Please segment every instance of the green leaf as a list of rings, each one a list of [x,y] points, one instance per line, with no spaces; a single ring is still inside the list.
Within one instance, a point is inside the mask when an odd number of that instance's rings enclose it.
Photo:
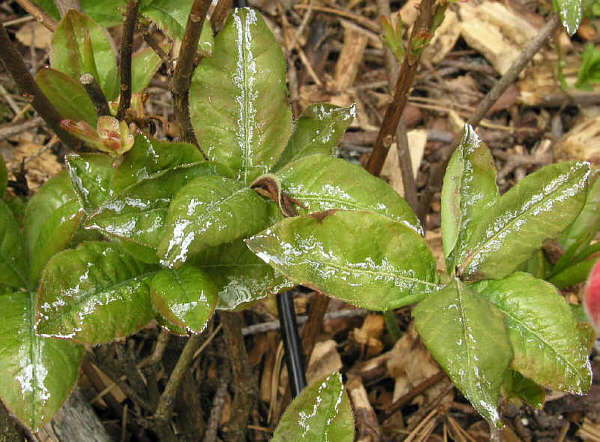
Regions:
[[[132,73],[132,93],[137,94],[142,93],[143,91],[148,85],[162,64],[161,58],[156,54],[152,48],[146,48],[133,54],[131,67]]]
[[[572,36],[577,30],[582,19],[582,0],[553,0],[554,9],[559,13],[563,25],[570,36]]]
[[[347,396],[344,390],[341,376],[338,372],[331,375],[305,388],[294,400],[285,411],[273,435],[272,442],[303,441],[321,441],[352,442],[354,438],[354,420],[351,407]]]
[[[310,155],[290,164],[277,173],[285,193],[301,202],[306,208],[297,207],[300,213],[310,213],[333,209],[356,210],[369,210],[403,223],[417,232],[422,234],[422,229],[417,217],[406,201],[390,187],[387,183],[365,171],[362,167],[352,164],[344,160],[322,155]]]
[[[45,11],[53,18],[56,20],[60,20],[60,14],[55,4],[54,5],[54,0],[33,0],[33,3],[37,4],[37,5]]]
[[[577,80],[574,87],[584,90],[593,90],[593,85],[600,83],[600,51],[592,44],[588,44],[581,53],[581,59],[577,75]]]
[[[441,199],[442,231],[443,246],[447,264],[448,273],[452,274],[454,270],[454,257],[452,253],[457,247],[460,251],[467,230],[474,228],[479,218],[493,207],[499,197],[498,189],[496,183],[496,172],[492,155],[487,147],[479,138],[473,128],[469,125],[465,125],[463,136],[449,162],[445,173]]]
[[[190,113],[198,141],[210,158],[222,163],[234,171],[237,179],[248,185],[258,176],[268,172],[277,162],[288,140],[291,126],[291,111],[287,102],[286,78],[285,74],[286,60],[280,47],[260,14],[252,9],[234,9],[224,28],[215,38],[215,57],[203,59],[195,72],[190,91]]]
[[[541,386],[516,371],[510,369],[507,370],[502,392],[510,399],[516,400],[518,407],[522,404],[518,401],[523,401],[533,407],[542,410],[545,400],[545,389]]]
[[[180,267],[189,257],[207,248],[212,247],[254,234],[266,226],[268,219],[268,205],[256,192],[228,178],[213,176],[195,178],[179,191],[171,203],[166,221],[165,234],[159,245],[158,252],[162,264],[172,268]]]
[[[204,329],[214,311],[218,299],[217,288],[209,275],[201,270],[190,265],[185,265],[177,270],[165,269],[157,273],[152,282],[151,289],[153,305],[168,322],[192,332],[201,333]]]
[[[580,394],[588,390],[591,383],[591,374],[587,346],[582,344],[578,327],[578,323],[564,299],[552,285],[529,274],[520,272],[502,280],[486,281],[477,284],[473,287],[490,300],[504,315],[514,353],[512,368],[518,371],[535,382],[548,388]]]
[[[279,169],[291,162],[312,154],[333,155],[345,131],[357,114],[354,105],[346,108],[324,103],[310,105],[295,123],[290,139],[275,169]]]
[[[108,200],[113,196],[113,192],[111,188],[111,183],[114,173],[114,169],[112,166],[112,159],[107,155],[95,153],[78,154],[73,154],[68,156],[66,161],[72,184],[81,205],[87,214],[91,213],[103,203]]]
[[[115,194],[130,186],[137,184],[145,180],[157,178],[175,168],[205,162],[204,158],[196,146],[186,143],[173,143],[160,141],[138,134],[135,138],[134,147],[124,155],[122,163],[116,170],[112,184]]]
[[[587,259],[575,263],[549,278],[547,280],[561,290],[568,287],[584,282],[587,278],[596,262],[600,258],[596,257],[595,259]]]
[[[124,14],[126,10],[127,0],[78,0],[84,13],[100,25],[106,27],[110,27],[120,25],[124,20],[123,14]]]
[[[149,287],[151,279],[155,275],[154,267],[137,262],[116,244],[104,242],[90,242],[80,245],[76,250],[67,250],[59,253],[50,260],[42,276],[40,287],[37,330],[43,336],[66,338],[82,343],[95,344],[110,342],[117,338],[125,337],[137,331],[155,317],[151,304]]]
[[[3,200],[4,194],[6,190],[8,182],[8,173],[5,162],[4,158],[1,154],[0,157],[0,200]]]
[[[50,55],[52,68],[62,72],[77,81],[82,73],[89,72],[97,79],[107,99],[112,101],[119,95],[119,80],[117,72],[116,57],[112,41],[108,32],[88,17],[74,10],[69,10],[62,19],[52,39],[52,49]]]
[[[36,431],[51,419],[67,398],[76,382],[81,361],[84,351],[84,347],[67,341],[40,337],[35,333],[34,322],[36,311],[35,293],[13,293],[0,296],[0,309],[2,316],[0,323],[0,376],[4,379],[0,383],[0,397],[8,409],[29,429]]]
[[[331,211],[286,219],[247,240],[248,246],[256,255],[295,282],[318,290],[349,303],[372,310],[392,310],[418,301],[437,288],[436,263],[424,239],[413,230],[403,224],[372,212],[342,211]]]
[[[294,286],[294,284],[251,252],[242,240],[238,240],[206,250],[193,259],[193,264],[211,275],[218,287],[219,302],[216,308],[224,310],[238,310],[243,309],[259,300],[271,295],[279,293]]]
[[[464,244],[456,260],[458,275],[469,280],[499,279],[509,275],[540,248],[545,240],[555,238],[574,221],[584,205],[590,169],[588,162],[564,162],[547,166],[526,177],[501,197],[499,201],[478,220],[473,229],[466,232]]]
[[[53,69],[44,67],[38,73],[34,79],[42,91],[56,108],[62,117],[76,121],[85,121],[93,127],[96,127],[97,121],[97,116],[95,108],[89,96],[79,81],[68,76],[60,71]]]
[[[152,249],[156,249],[165,233],[164,229],[170,204],[177,192],[194,179],[202,176],[219,174],[219,167],[211,162],[203,162],[179,167],[164,171],[127,188],[112,198],[104,202],[86,221],[86,227],[100,231],[109,236],[120,238],[136,246],[142,246]],[[129,244],[125,248],[146,263],[149,257],[140,257],[141,250],[132,251]],[[152,255],[156,256],[155,250]]]
[[[482,416],[495,425],[501,425],[501,420],[497,408],[500,390],[507,369],[512,358],[512,351],[502,315],[494,305],[456,279],[440,291],[429,296],[414,309],[415,327],[436,361],[441,365],[454,383]]]
[[[0,200],[0,284],[5,284],[17,288],[27,287],[27,269],[28,265],[22,236],[19,230],[19,227],[11,211],[4,201]]]

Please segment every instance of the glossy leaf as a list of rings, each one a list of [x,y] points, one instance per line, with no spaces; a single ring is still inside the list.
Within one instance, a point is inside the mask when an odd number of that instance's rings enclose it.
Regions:
[[[309,155],[316,154],[333,155],[345,131],[356,116],[356,111],[354,106],[346,108],[324,103],[310,105],[295,123],[291,136],[283,153],[276,167],[277,170],[293,161]]]
[[[8,285],[17,288],[27,287],[27,263],[23,239],[18,226],[11,211],[4,201],[0,200],[0,284]]]
[[[406,225],[417,232],[422,234],[422,229],[417,217],[406,201],[390,187],[387,183],[365,171],[362,167],[352,164],[344,160],[322,155],[310,155],[290,164],[277,173],[283,190],[286,194],[302,203],[306,208],[296,207],[299,213],[310,213],[333,209],[356,210],[368,210],[381,214]]]
[[[284,149],[289,137],[291,125],[291,111],[287,102],[285,67],[285,58],[281,49],[262,17],[253,9],[242,8],[233,11],[224,28],[215,38],[215,57],[203,59],[195,72],[189,96],[191,118],[199,143],[211,159],[222,163],[234,171],[237,179],[248,186],[258,176],[268,172],[277,161]]]
[[[484,281],[475,285],[476,289],[499,309],[504,315],[514,354],[512,368],[518,371],[535,382],[548,388],[580,394],[588,391],[591,381],[591,374],[587,346],[581,342],[578,324],[568,305],[555,287],[526,273],[518,272],[503,280],[491,281]]]
[[[340,373],[335,373],[307,387],[294,400],[285,411],[273,435],[272,442],[303,441],[321,441],[352,442],[354,438],[354,420],[351,407],[343,386]]]
[[[441,365],[454,383],[482,416],[495,425],[500,425],[501,421],[497,408],[500,390],[507,369],[512,358],[512,352],[503,316],[494,305],[459,281],[456,280],[440,291],[429,296],[414,309],[415,327],[436,361]]]
[[[131,72],[132,70],[132,93],[137,94],[142,93],[143,91],[148,85],[162,64],[161,58],[156,54],[152,48],[146,48],[133,54],[132,59]]]
[[[52,68],[62,72],[77,81],[81,74],[88,72],[96,78],[108,100],[113,100],[119,95],[119,81],[117,73],[116,56],[110,36],[105,30],[88,17],[72,9],[65,14],[53,36],[50,56]]]
[[[116,171],[112,183],[113,189],[117,193],[128,187],[150,179],[158,177],[174,168],[203,162],[204,158],[196,146],[186,143],[171,143],[157,140],[138,134],[135,138],[135,143],[131,150],[124,155],[122,162]]]
[[[4,158],[1,154],[0,157],[0,199],[3,199],[5,191],[6,191],[8,180],[8,173],[5,162]]]
[[[257,193],[235,181],[224,177],[208,176],[194,179],[177,193],[170,206],[166,222],[165,235],[159,244],[158,253],[162,264],[172,268],[180,267],[189,257],[207,248],[212,247],[254,234],[266,226],[268,219],[268,205]]]
[[[29,429],[36,431],[51,419],[69,395],[76,382],[84,348],[71,342],[41,337],[36,334],[33,326],[36,312],[35,293],[13,293],[0,296],[0,309],[2,316],[0,323],[0,375],[3,379],[0,383],[0,397],[8,409]]]
[[[155,272],[153,267],[137,262],[115,244],[104,242],[90,242],[80,245],[77,249],[60,252],[50,260],[42,276],[39,292],[38,319],[37,325],[39,333],[44,336],[72,339],[77,342],[95,344],[110,342],[117,338],[128,336],[147,324],[155,316],[151,305],[149,284]]]
[[[97,121],[97,116],[95,108],[89,96],[79,81],[57,70],[43,67],[36,75],[35,80],[42,91],[56,108],[63,118],[78,121],[85,121],[95,128]]]
[[[242,240],[237,240],[230,243],[208,249],[192,259],[195,266],[209,273],[218,286],[218,309],[227,310],[237,310],[242,309],[267,296],[279,293],[294,286],[294,284],[251,252]]]
[[[465,126],[462,138],[449,162],[445,173],[441,199],[442,231],[443,246],[449,274],[453,272],[453,252],[456,247],[460,251],[467,229],[473,230],[479,218],[493,207],[499,197],[498,189],[496,183],[496,172],[492,155],[487,147],[479,138],[470,124]]]
[[[588,163],[578,162],[565,162],[547,166],[528,176],[502,196],[498,202],[480,218],[472,230],[466,232],[464,245],[456,260],[458,273],[462,278],[472,280],[504,278],[509,275],[541,247],[544,240],[555,238],[574,221],[584,205],[590,168]]]
[[[203,331],[215,308],[218,298],[216,285],[208,274],[190,265],[185,265],[177,270],[165,269],[156,274],[152,282],[152,303],[162,316],[170,322],[189,331],[199,333]]]
[[[330,211],[286,219],[247,240],[248,246],[256,255],[295,282],[318,290],[349,303],[373,310],[392,310],[418,301],[437,288],[436,263],[424,239],[413,230],[403,224],[371,212]]]
[[[561,18],[564,27],[569,35],[573,35],[577,30],[581,22],[583,14],[582,11],[582,0],[555,0],[555,7]]]
[[[503,393],[510,399],[515,399],[523,401],[533,407],[542,410],[545,400],[545,389],[531,380],[516,371],[509,369],[506,373],[505,381],[503,387]],[[519,406],[522,404],[518,403],[516,404]]]
[[[74,154],[67,157],[66,161],[72,184],[81,205],[85,211],[89,214],[99,207],[102,203],[114,196],[111,187],[111,181],[114,174],[114,170],[112,166],[112,160],[108,155],[100,154],[87,153],[79,155]]]
[[[160,175],[153,174],[153,178],[142,180],[137,185],[130,186],[109,200],[105,201],[88,219],[86,223],[87,228],[97,229],[107,235],[125,240],[139,246],[156,249],[165,233],[164,228],[170,204],[176,194],[191,181],[198,177],[218,174],[219,167],[211,162],[203,162],[175,168],[165,171]],[[147,263],[147,258],[141,258]],[[156,255],[155,249],[151,254]]]

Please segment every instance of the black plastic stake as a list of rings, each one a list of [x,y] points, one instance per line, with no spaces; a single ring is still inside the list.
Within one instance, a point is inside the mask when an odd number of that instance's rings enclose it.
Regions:
[[[292,397],[296,397],[307,385],[303,363],[304,359],[302,345],[297,329],[295,309],[294,308],[292,291],[288,291],[277,295],[277,302],[280,324],[280,328],[284,345],[286,364],[287,365]]]

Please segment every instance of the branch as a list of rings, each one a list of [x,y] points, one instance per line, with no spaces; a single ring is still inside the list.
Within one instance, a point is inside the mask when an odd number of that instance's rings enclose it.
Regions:
[[[125,21],[123,25],[123,31],[120,55],[120,77],[121,81],[120,90],[121,94],[116,118],[121,121],[124,117],[126,112],[130,105],[132,89],[132,76],[131,67],[133,39],[139,3],[139,0],[129,0]]]
[[[372,153],[365,168],[372,174],[378,177],[383,166],[399,122],[408,99],[408,95],[416,74],[421,56],[423,50],[414,50],[414,46],[418,40],[430,35],[436,10],[435,0],[422,0],[419,9],[419,14],[413,28],[407,50],[397,82],[393,101],[387,110]]]
[[[0,57],[0,61],[23,93],[31,97],[31,103],[33,107],[57,135],[65,145],[73,148],[79,145],[78,141],[61,127],[60,123],[63,118],[57,110],[50,102],[35,82],[23,60],[22,56],[16,49],[12,43],[8,34],[4,26],[0,25]]]
[[[181,127],[184,141],[191,143],[196,145],[207,159],[209,159],[199,146],[193,130],[189,112],[189,94],[194,66],[194,62],[203,25],[211,0],[195,0],[192,6],[188,19],[172,83],[172,91],[174,98],[175,106],[174,111],[176,120]]]
[[[88,95],[92,101],[96,110],[97,115],[100,116],[110,115],[110,111],[108,102],[99,84],[93,75],[89,73],[83,73],[80,77],[80,82],[86,91]]]
[[[211,16],[211,25],[214,33],[218,33],[221,29],[224,22],[232,6],[233,0],[219,0]]]
[[[53,18],[48,15],[41,9],[39,7],[29,0],[17,0],[17,3],[39,22],[52,32],[56,31],[58,24]]]

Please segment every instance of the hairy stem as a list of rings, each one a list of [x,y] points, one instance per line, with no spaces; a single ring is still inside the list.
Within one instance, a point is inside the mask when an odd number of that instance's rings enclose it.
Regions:
[[[133,39],[139,4],[139,0],[131,0],[128,4],[125,22],[123,25],[123,31],[120,55],[120,78],[121,82],[120,87],[120,95],[119,105],[117,113],[117,119],[122,120],[131,103],[132,85],[132,74],[131,69],[132,55]]]

